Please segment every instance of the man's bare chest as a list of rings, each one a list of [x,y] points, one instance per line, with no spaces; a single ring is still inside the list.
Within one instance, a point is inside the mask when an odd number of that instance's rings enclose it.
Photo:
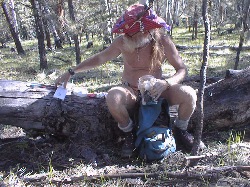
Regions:
[[[133,53],[127,54],[124,55],[124,65],[133,68],[147,68],[151,67],[151,61],[152,55],[151,57],[151,52],[150,48],[137,48]]]

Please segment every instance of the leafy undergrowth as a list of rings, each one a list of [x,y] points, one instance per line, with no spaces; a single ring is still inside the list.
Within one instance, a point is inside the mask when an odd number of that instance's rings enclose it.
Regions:
[[[196,158],[190,156],[188,152],[179,146],[177,152],[160,162],[146,163],[136,157],[128,159],[121,159],[119,154],[122,142],[117,139],[107,139],[96,142],[87,140],[80,135],[74,138],[59,140],[54,136],[33,138],[27,136],[23,130],[17,127],[0,125],[0,186],[124,186],[246,186],[250,186],[250,130],[244,128],[225,131],[203,132],[203,141],[207,147],[200,152],[197,165],[193,167],[188,166],[189,161]],[[37,47],[35,41],[23,41],[27,55],[19,56],[9,48],[1,49],[0,60],[1,79],[28,81],[35,81],[48,84],[53,84],[55,78],[68,68],[75,65],[73,48],[65,45],[63,49],[47,52],[49,69],[45,71],[40,71]],[[115,63],[109,62],[99,68],[75,75],[71,81],[89,88],[89,92],[98,91],[105,91],[119,82],[122,69],[121,59],[117,58]],[[226,49],[216,51],[212,50],[210,54],[209,65],[207,72],[209,77],[224,77],[226,69],[233,69],[236,52]],[[190,75],[199,75],[202,59],[202,49],[191,49],[187,50],[180,50],[180,54],[185,61]],[[182,45],[202,45],[202,35],[199,35],[200,40],[192,41],[190,33],[183,29],[175,33],[173,38],[176,43]],[[237,34],[219,36],[212,34],[212,45],[224,46],[237,46]],[[85,58],[101,49],[98,39],[94,42],[94,49],[82,49],[82,57]],[[249,51],[242,51],[240,60],[239,69],[249,66]],[[173,69],[166,63],[163,70],[171,75]],[[13,42],[9,46],[13,46]]]

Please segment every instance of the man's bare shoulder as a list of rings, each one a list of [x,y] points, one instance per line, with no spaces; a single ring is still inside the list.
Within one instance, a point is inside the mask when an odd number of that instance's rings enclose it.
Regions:
[[[124,36],[120,35],[118,36],[113,40],[112,45],[114,45],[116,47],[121,49],[121,48],[123,45],[122,46],[123,42],[123,37]]]
[[[174,43],[171,38],[172,37],[166,34],[163,34],[161,37],[161,43],[164,47],[165,49],[170,50],[168,49],[176,50],[175,44]]]
[[[166,34],[162,34],[161,37],[161,42],[164,44],[168,44],[168,45],[173,43],[171,37],[170,36]]]

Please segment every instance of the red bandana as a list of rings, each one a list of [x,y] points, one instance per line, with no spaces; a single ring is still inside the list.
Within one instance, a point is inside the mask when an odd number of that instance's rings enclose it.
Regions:
[[[139,4],[135,4],[137,5],[133,5],[127,9],[123,15],[118,19],[112,30],[113,33],[135,33],[140,31],[142,32],[153,29],[162,27],[166,29],[168,31],[170,30],[170,26],[166,24],[166,23],[162,18],[158,17],[154,11],[150,8],[146,6]]]

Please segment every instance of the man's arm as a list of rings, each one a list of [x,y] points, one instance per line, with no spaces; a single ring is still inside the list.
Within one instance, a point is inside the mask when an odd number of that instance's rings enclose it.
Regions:
[[[166,79],[170,84],[174,84],[179,83],[184,79],[187,74],[187,69],[180,56],[179,55],[178,51],[175,46],[170,37],[165,35],[165,36],[162,37],[162,41],[161,41],[164,47],[164,50],[165,56],[170,64],[173,66],[176,71],[174,75],[170,77],[165,77],[163,74],[163,78],[167,78]]]
[[[121,36],[120,36],[113,41],[109,47],[102,51],[96,54],[85,60],[81,63],[72,69],[76,73],[81,72],[85,70],[91,69],[95,67],[99,66],[107,62],[108,61],[112,60],[121,54],[121,52],[120,48],[122,40]]]
[[[186,67],[181,58],[174,44],[171,40],[169,36],[162,36],[161,42],[164,48],[164,52],[165,56],[170,64],[173,66],[176,71],[174,75],[170,77],[168,77],[163,74],[162,76],[165,80],[158,79],[155,85],[153,90],[151,90],[151,95],[155,97],[156,101],[164,91],[169,89],[172,85],[180,83],[185,77],[187,73],[187,71]]]
[[[66,87],[67,83],[70,78],[72,74],[81,72],[85,70],[88,70],[101,65],[115,58],[121,54],[121,52],[120,48],[122,45],[122,38],[121,36],[117,38],[116,38],[108,48],[98,53],[83,61],[79,64],[76,67],[72,68],[71,72],[66,71],[65,73],[58,77],[55,81],[55,85],[57,88],[57,85],[62,84],[63,84],[66,89]]]

